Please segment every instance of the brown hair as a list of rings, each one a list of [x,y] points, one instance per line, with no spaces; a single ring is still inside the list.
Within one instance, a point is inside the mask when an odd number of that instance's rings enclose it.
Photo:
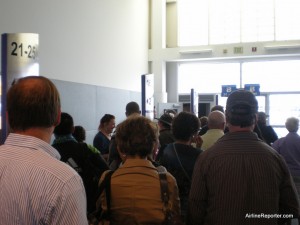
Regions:
[[[111,120],[115,119],[115,116],[110,114],[106,114],[100,119],[100,123],[98,127],[99,132],[100,130],[105,124],[110,122]]]
[[[47,128],[56,125],[59,116],[60,110],[60,98],[59,93],[57,89],[53,83],[48,79],[44,77],[40,76],[29,76],[27,77],[21,78],[14,83],[12,87],[8,90],[7,97],[7,110],[8,114],[9,124],[12,130],[21,130],[23,131],[33,127],[42,127]]]
[[[116,135],[116,142],[119,149],[124,154],[133,156],[137,155],[141,157],[145,157],[152,153],[154,147],[158,140],[158,129],[151,120],[142,116],[133,115],[130,116],[124,121],[117,126]]]

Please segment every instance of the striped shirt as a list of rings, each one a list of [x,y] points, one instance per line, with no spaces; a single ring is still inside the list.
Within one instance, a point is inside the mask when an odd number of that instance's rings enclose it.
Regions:
[[[45,142],[32,136],[21,135],[11,133],[7,138],[5,144],[0,147],[0,224],[19,225],[48,225],[53,224],[60,225],[87,225],[85,192],[81,178],[73,169],[64,163],[59,161],[60,155],[55,149]]]
[[[255,133],[251,132],[235,132],[226,134],[208,150],[200,154],[195,165],[189,199],[188,224],[207,225],[255,225],[259,224],[268,225],[274,225],[278,222],[278,217],[293,214],[299,217],[299,204],[297,198],[295,187],[283,158],[269,146],[259,139]]]

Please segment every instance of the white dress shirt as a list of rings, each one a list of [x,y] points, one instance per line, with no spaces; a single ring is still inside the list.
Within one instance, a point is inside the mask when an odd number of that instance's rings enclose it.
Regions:
[[[84,187],[80,176],[69,166],[58,160],[60,157],[59,153],[47,143],[35,137],[11,133],[7,138],[4,145],[0,146],[0,224],[19,225],[37,225],[41,224],[72,225],[87,225],[86,208],[86,197]]]

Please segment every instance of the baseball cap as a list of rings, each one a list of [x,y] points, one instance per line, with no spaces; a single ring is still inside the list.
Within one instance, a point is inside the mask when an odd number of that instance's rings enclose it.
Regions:
[[[226,104],[226,111],[227,111],[233,114],[242,115],[247,115],[255,113],[257,113],[258,109],[258,103],[255,95],[251,92],[243,89],[239,89],[231,93],[228,97]]]
[[[169,114],[168,113],[164,113],[160,118],[154,118],[161,122],[167,125],[171,126],[172,124],[173,117]]]

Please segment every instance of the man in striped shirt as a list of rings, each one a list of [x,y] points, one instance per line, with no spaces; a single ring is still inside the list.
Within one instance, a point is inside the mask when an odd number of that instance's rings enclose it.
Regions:
[[[229,132],[219,139],[217,143],[199,156],[195,165],[189,199],[188,224],[207,225],[255,225],[259,224],[268,225],[283,224],[288,220],[294,217],[299,217],[299,204],[294,185],[284,159],[268,145],[257,137],[253,131],[257,118],[258,103],[253,93],[243,90],[237,90],[228,97],[227,101],[225,114]]]
[[[0,224],[15,225],[15,224],[22,225],[54,224],[59,225],[87,225],[85,192],[81,178],[72,168],[64,163],[59,161],[60,155],[54,148],[50,146],[50,141],[54,128],[60,121],[60,99],[59,94],[55,86],[49,79],[39,76],[20,78],[10,89],[7,94],[7,106],[8,120],[11,130],[4,144],[0,148]]]

